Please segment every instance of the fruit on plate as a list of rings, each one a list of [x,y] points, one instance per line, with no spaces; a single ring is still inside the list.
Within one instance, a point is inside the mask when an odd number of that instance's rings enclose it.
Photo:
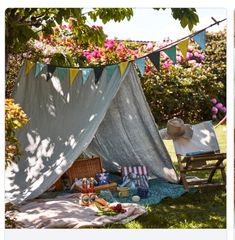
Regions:
[[[107,215],[112,216],[116,215],[120,213],[125,213],[126,211],[127,210],[123,208],[121,204],[118,204],[111,206],[108,205],[104,206],[97,202],[95,202],[95,204],[99,211],[96,213],[99,215]]]
[[[114,211],[118,213],[125,213],[126,212],[126,208],[125,210],[120,203],[118,204],[115,205],[117,206],[110,206],[110,208]]]

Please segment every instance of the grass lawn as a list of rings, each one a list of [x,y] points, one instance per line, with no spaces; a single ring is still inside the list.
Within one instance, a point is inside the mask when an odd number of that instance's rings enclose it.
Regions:
[[[187,193],[176,199],[172,199],[168,198],[161,201],[159,204],[147,206],[148,214],[142,216],[135,220],[125,224],[111,225],[105,227],[110,228],[226,228],[226,192],[224,188],[210,188],[192,193]],[[217,137],[220,145],[221,152],[226,152],[226,126],[219,126],[216,130]],[[177,168],[175,153],[171,141],[164,141],[176,167]],[[217,173],[216,178],[220,178],[220,174]]]

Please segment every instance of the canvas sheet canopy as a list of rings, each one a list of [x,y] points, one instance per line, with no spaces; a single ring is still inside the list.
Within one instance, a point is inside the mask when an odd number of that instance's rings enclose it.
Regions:
[[[20,104],[31,121],[20,129],[17,136],[22,150],[22,154],[18,162],[7,168],[5,185],[6,199],[16,204],[21,203],[28,199],[35,198],[44,192],[69,168],[82,152],[101,156],[104,168],[108,171],[117,171],[122,166],[141,164],[146,165],[150,176],[174,183],[178,182],[178,177],[168,153],[159,134],[158,129],[145,98],[138,75],[132,63],[129,63],[125,70],[120,71],[119,66],[106,66],[97,83],[94,71],[90,69],[84,69],[85,73],[89,70],[89,74],[85,75],[82,69],[54,67],[51,73],[48,65],[43,66],[38,73],[38,63],[33,65],[28,71],[27,61],[20,70],[14,94],[15,101]]]

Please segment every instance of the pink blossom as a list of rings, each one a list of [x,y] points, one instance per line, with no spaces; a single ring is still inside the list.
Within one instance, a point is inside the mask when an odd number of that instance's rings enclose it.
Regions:
[[[199,59],[204,60],[205,56],[203,55],[205,54],[199,53],[198,56]]]
[[[196,60],[189,60],[188,63],[192,64],[196,64]]]
[[[44,47],[43,43],[39,41],[35,41],[34,43],[34,47],[37,49],[38,49],[42,50]]]
[[[212,108],[212,112],[215,114],[219,113],[218,112],[218,108],[213,106]]]
[[[226,112],[226,110],[227,112],[226,107],[222,107],[221,110],[222,112]]]
[[[120,42],[117,47],[117,50],[122,50],[124,47],[123,43],[121,42]]]
[[[212,119],[216,119],[217,117],[214,113],[212,116]]]
[[[150,41],[147,45],[146,49],[149,51],[153,49],[153,45]]]
[[[191,52],[193,51],[193,47],[192,46],[188,46],[188,51]]]
[[[163,64],[163,68],[165,69],[168,69],[173,63],[173,61],[169,60],[167,62],[166,60]]]
[[[50,62],[50,58],[45,58],[44,61],[45,63],[49,64]]]
[[[148,71],[146,74],[146,75],[150,75],[148,76],[153,75],[153,72],[152,71]]]
[[[193,53],[189,52],[187,52],[186,56],[187,60],[191,60],[193,56]]]
[[[177,55],[176,58],[177,62],[181,62],[182,60],[182,56]]]
[[[223,107],[222,103],[217,103],[216,106],[220,111]]]
[[[199,53],[198,52],[194,52],[194,57],[198,57],[199,55]]]
[[[53,34],[49,34],[48,37],[48,39],[52,39],[53,38]]]
[[[211,102],[214,104],[218,103],[217,102],[216,98],[212,98],[214,99],[211,99]]]
[[[146,71],[150,71],[151,69],[151,68],[148,64],[146,67]]]
[[[115,44],[114,40],[105,40],[105,45],[104,43],[105,48],[110,49],[108,50],[112,50],[114,48],[114,44]]]

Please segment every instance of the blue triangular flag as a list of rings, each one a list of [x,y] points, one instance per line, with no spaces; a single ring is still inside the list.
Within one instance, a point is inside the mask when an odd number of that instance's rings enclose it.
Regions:
[[[68,70],[70,69],[63,67],[65,68],[61,67],[57,67],[57,69],[58,75],[61,80],[64,80],[66,76],[68,74]]]
[[[176,63],[176,46],[175,45],[171,47],[164,50],[164,51],[173,62]]]
[[[83,82],[84,85],[87,80],[92,70],[92,68],[84,68],[80,70],[82,70]]]
[[[95,67],[94,70],[95,78],[95,82],[96,84],[99,80],[102,74],[104,67],[105,66],[98,66],[100,67]]]
[[[205,30],[204,30],[202,31],[197,34],[193,36],[193,40],[198,43],[198,44],[201,48],[203,51],[205,48],[206,37]]]
[[[143,76],[145,68],[145,58],[140,58],[136,60],[135,61],[135,62],[139,69],[142,76]]]
[[[112,78],[113,74],[116,69],[118,65],[116,64],[112,65],[106,66],[106,68],[105,68],[107,72],[107,78],[110,79]]]
[[[151,61],[158,70],[159,72],[160,68],[160,52],[153,52],[148,55],[148,56]]]
[[[36,63],[35,77],[37,77],[42,70],[45,66],[45,64],[40,63]]]
[[[56,70],[56,66],[52,65],[47,65],[47,81],[50,80],[50,79],[55,71]]]

